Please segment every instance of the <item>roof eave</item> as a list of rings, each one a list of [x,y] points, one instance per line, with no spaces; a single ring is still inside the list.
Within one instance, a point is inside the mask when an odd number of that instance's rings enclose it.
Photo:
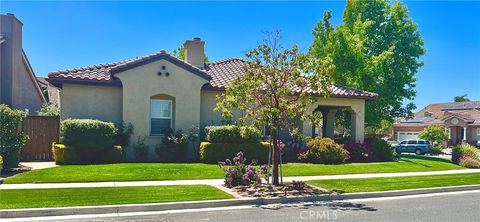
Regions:
[[[117,80],[112,81],[108,81],[88,80],[71,79],[63,78],[46,78],[47,81],[51,84],[55,86],[55,87],[62,88],[63,84],[76,84],[83,85],[102,86],[121,87],[122,87],[122,85],[121,81]]]

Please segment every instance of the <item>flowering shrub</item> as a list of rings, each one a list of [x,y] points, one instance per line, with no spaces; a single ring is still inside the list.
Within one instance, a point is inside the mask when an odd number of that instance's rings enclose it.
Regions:
[[[463,155],[459,158],[458,163],[459,165],[468,168],[480,168],[480,160],[472,158],[472,157],[465,155]]]
[[[299,140],[293,140],[288,143],[287,143],[284,153],[283,151],[284,156],[284,160],[288,161],[303,160],[303,158],[305,155],[307,151],[307,146],[306,142]]]
[[[293,180],[292,183],[292,188],[296,190],[302,190],[304,189],[306,184],[305,183],[304,181],[297,181]]]
[[[268,176],[268,166],[264,165],[258,168],[254,168],[257,162],[254,159],[249,165],[245,164],[246,159],[241,151],[233,159],[233,163],[230,159],[226,159],[225,162],[220,162],[218,163],[220,167],[224,171],[225,175],[225,185],[228,187],[232,187],[240,185],[247,185],[255,183],[260,183],[261,181],[260,175]]]
[[[472,146],[468,144],[461,144],[454,147],[453,146],[452,153],[452,162],[456,164],[459,164],[460,162],[460,158],[463,156],[467,156],[473,159],[480,161],[480,150],[479,150],[473,146]]]
[[[330,138],[324,138],[316,137],[308,142],[307,146],[308,150],[307,159],[312,163],[335,164],[341,163],[345,161],[346,157],[346,153],[342,146],[336,143]]]
[[[349,142],[349,143],[344,144],[344,149],[348,152],[347,155],[347,160],[351,162],[368,162],[370,159],[372,152],[370,147],[368,143]]]

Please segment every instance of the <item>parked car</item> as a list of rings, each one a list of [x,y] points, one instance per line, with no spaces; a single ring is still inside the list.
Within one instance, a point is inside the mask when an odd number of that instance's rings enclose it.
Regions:
[[[397,146],[393,146],[398,154],[405,153],[414,153],[418,155],[423,155],[427,153],[431,153],[432,151],[432,147],[429,141],[425,140],[421,140],[407,139],[409,140],[404,140],[400,142]]]

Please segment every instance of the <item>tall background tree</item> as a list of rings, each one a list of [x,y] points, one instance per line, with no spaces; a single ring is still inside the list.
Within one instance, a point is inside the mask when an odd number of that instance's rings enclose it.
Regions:
[[[292,135],[299,132],[294,123],[299,119],[317,122],[316,116],[306,113],[307,106],[315,101],[315,97],[306,93],[310,89],[320,92],[322,90],[324,95],[328,95],[329,76],[333,67],[328,59],[309,60],[308,56],[299,52],[296,44],[290,49],[284,49],[280,43],[280,31],[274,32],[267,32],[267,39],[252,50],[246,53],[248,60],[247,64],[244,68],[245,74],[240,78],[234,80],[224,93],[217,97],[218,104],[215,110],[221,112],[225,119],[232,119],[232,111],[236,109],[243,111],[244,116],[237,121],[241,124],[252,124],[258,128],[266,127],[270,129],[273,163],[272,182],[275,186],[279,184],[279,166],[280,150],[277,141],[279,131],[288,130]]]
[[[454,102],[466,102],[470,101],[467,96],[469,95],[465,94],[460,96],[455,96],[454,98]]]
[[[336,83],[377,93],[379,99],[366,102],[366,125],[373,127],[380,127],[382,119],[392,122],[395,117],[412,115],[412,110],[416,108],[413,103],[403,104],[405,100],[411,100],[416,96],[415,85],[416,80],[415,75],[424,62],[418,60],[425,52],[424,43],[421,37],[416,24],[409,16],[406,6],[399,2],[390,3],[386,0],[358,1],[348,0],[343,16],[343,23],[335,27],[330,22],[332,15],[331,9],[325,12],[323,18],[313,30],[314,40],[310,50],[310,55],[315,58],[330,58],[336,67],[331,79]]]

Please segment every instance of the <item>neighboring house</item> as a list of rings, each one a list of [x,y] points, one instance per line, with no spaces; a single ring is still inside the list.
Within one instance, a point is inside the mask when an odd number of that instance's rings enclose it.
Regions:
[[[480,139],[480,101],[471,101],[467,102],[463,102],[443,103],[431,104],[414,114],[414,117],[410,119],[401,118],[393,125],[393,136],[399,141],[407,139],[418,139],[418,133],[429,125],[436,125],[445,127],[449,135],[449,144],[457,144],[463,142],[467,142],[475,145]]]
[[[103,64],[49,73],[47,80],[54,85],[61,88],[61,118],[93,118],[117,123],[123,121],[132,123],[134,127],[133,144],[137,141],[137,137],[146,136],[148,145],[152,146],[161,142],[162,135],[169,129],[188,131],[194,125],[199,126],[201,131],[206,125],[218,125],[225,122],[220,113],[212,111],[216,105],[216,96],[224,92],[226,88],[234,79],[243,75],[246,61],[236,58],[227,59],[216,62],[204,63],[204,42],[197,38],[185,41],[185,61],[180,60],[164,51],[122,62]],[[333,119],[337,108],[349,108],[352,112],[352,131],[353,139],[357,141],[363,141],[364,135],[364,106],[365,100],[375,99],[377,94],[337,85],[332,85],[330,98],[319,97],[317,104],[308,107],[309,112],[320,111],[324,114],[323,135],[333,137]],[[298,121],[299,126],[305,134],[311,136],[315,131],[315,127],[306,122]],[[236,111],[235,118],[239,117],[242,113]],[[127,155],[131,157],[131,151],[127,151]],[[312,90],[312,94],[320,95]]]
[[[56,107],[60,107],[60,90],[48,82],[45,77],[36,77],[37,81],[47,102],[51,105]]]
[[[6,104],[10,107],[15,109],[28,110],[30,114],[36,114],[36,112],[41,106],[46,101],[38,84],[32,68],[22,47],[22,28],[23,24],[12,14],[8,14],[4,15],[0,15],[0,104]]]

